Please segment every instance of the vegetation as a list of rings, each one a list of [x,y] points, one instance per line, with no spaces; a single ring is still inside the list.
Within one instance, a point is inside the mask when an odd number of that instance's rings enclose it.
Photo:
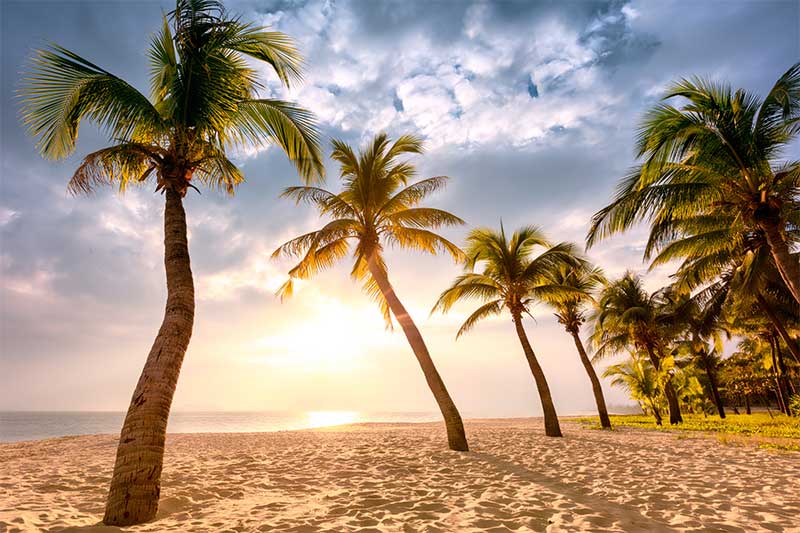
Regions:
[[[152,38],[149,50],[151,89],[149,99],[128,83],[69,50],[56,46],[38,52],[24,89],[24,119],[44,158],[66,158],[75,148],[79,126],[84,118],[103,128],[114,144],[85,156],[69,183],[71,193],[89,193],[98,185],[115,184],[122,193],[128,186],[154,182],[165,198],[164,224],[165,264],[168,296],[164,318],[135,390],[122,430],[104,520],[107,525],[131,525],[152,519],[157,513],[167,421],[181,366],[191,336],[194,317],[194,287],[190,264],[183,198],[194,181],[232,193],[244,175],[225,154],[228,147],[277,143],[295,164],[302,179],[319,179],[324,171],[317,142],[318,134],[311,114],[290,102],[258,98],[259,79],[244,57],[269,64],[285,86],[300,79],[300,56],[288,36],[230,18],[219,1],[207,0],[178,0],[175,10],[164,16],[162,30]]]
[[[651,417],[633,415],[611,416],[614,426],[654,429],[682,434],[714,434],[722,443],[752,445],[764,448],[793,451],[800,451],[800,418],[779,414],[755,413],[751,415],[729,415],[725,419],[711,415],[690,414],[685,416],[684,424],[676,427],[657,426]],[[580,423],[593,424],[599,428],[596,418],[580,418]]]
[[[627,272],[624,276],[607,284],[602,290],[595,316],[595,327],[593,339],[596,346],[595,361],[626,350],[632,350],[649,360],[655,372],[659,390],[663,390],[668,403],[670,423],[675,424],[682,422],[682,418],[678,399],[673,382],[674,359],[669,352],[669,346],[675,335],[675,317],[671,312],[665,292],[658,291],[651,294],[645,291],[640,277]],[[660,424],[660,417],[656,414],[656,419]]]
[[[431,253],[446,252],[458,261],[463,260],[463,253],[458,247],[432,230],[442,227],[464,224],[461,219],[443,210],[420,206],[421,202],[432,193],[444,187],[448,179],[443,175],[408,184],[415,173],[412,163],[398,159],[405,154],[421,154],[423,150],[422,140],[406,134],[391,144],[386,134],[380,134],[357,155],[351,147],[340,141],[333,141],[332,159],[339,163],[343,190],[337,194],[317,187],[306,186],[290,187],[284,191],[283,197],[313,204],[321,215],[333,218],[320,229],[295,238],[282,245],[274,252],[273,257],[284,255],[301,259],[289,272],[290,278],[278,291],[282,299],[292,295],[294,279],[308,279],[347,256],[353,243],[353,278],[363,283],[365,292],[378,303],[389,328],[392,324],[392,315],[399,322],[418,361],[445,421],[450,449],[467,452],[468,446],[461,417],[436,368],[418,328],[392,288],[383,255],[385,244]]]
[[[730,87],[698,78],[679,81],[667,90],[664,100],[682,97],[687,103],[681,108],[665,103],[655,106],[646,114],[639,132],[637,155],[644,161],[620,182],[613,201],[594,216],[588,238],[590,246],[601,238],[626,229],[643,220],[650,222],[650,235],[645,254],[646,258],[683,238],[702,234],[716,221],[732,223],[727,232],[741,242],[753,233],[763,238],[781,277],[796,303],[800,303],[800,264],[791,252],[797,241],[790,231],[800,222],[800,202],[797,191],[800,186],[800,161],[779,161],[780,153],[800,135],[800,66],[798,62],[781,77],[763,100],[743,90],[733,92]],[[670,257],[690,258],[703,250],[684,239],[684,245],[671,250]]]

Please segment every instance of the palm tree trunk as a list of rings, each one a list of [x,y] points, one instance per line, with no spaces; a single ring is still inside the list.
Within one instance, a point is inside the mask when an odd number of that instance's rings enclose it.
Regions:
[[[573,329],[569,331],[572,336],[579,354],[582,363],[589,377],[592,387],[601,423],[601,427],[610,429],[611,425],[601,385],[596,373],[586,352],[578,331]]]
[[[661,426],[663,425],[662,416],[659,409],[658,409],[656,401],[653,399],[651,399],[651,405],[657,426]]]
[[[800,261],[792,257],[788,244],[785,239],[778,220],[769,219],[760,222],[760,226],[764,232],[772,255],[781,276],[797,303],[800,304]]]
[[[757,300],[761,308],[767,316],[781,337],[787,345],[792,355],[796,362],[800,363],[800,347],[796,341],[790,336],[783,323],[763,296],[762,294],[758,293],[757,296]]]
[[[713,399],[718,411],[720,418],[725,419],[726,415],[723,402],[719,391],[716,376],[716,372],[710,367],[708,362],[706,362],[706,373],[709,381]]]
[[[548,385],[545,376],[526,335],[522,322],[521,314],[518,312],[512,312],[514,324],[529,366],[534,378],[540,398],[543,410],[546,435],[552,437],[562,437],[559,423]]]
[[[437,370],[420,333],[414,322],[397,296],[384,271],[371,259],[368,263],[370,272],[387,302],[392,313],[400,324],[409,343],[419,363],[429,387],[432,392],[444,419],[447,432],[449,448],[455,451],[469,451],[462,419],[440,375]]]
[[[703,363],[709,382],[712,394],[712,398],[716,406],[719,415],[722,419],[726,418],[723,402],[719,391],[716,373],[716,363],[714,358],[709,353],[705,347],[699,350],[699,355]],[[695,337],[692,342],[696,341]]]
[[[672,377],[669,376],[664,385],[664,391],[668,402],[669,412],[670,424],[674,425],[684,422],[680,411],[680,407],[676,393],[672,384]],[[645,344],[649,356],[656,371],[660,373],[661,369],[660,359],[655,353],[653,349],[649,344]]]
[[[775,384],[775,389],[779,407],[784,414],[789,414],[788,408],[780,376],[780,371],[776,355],[778,341],[774,334],[770,338],[770,342],[772,365],[772,371]]]
[[[191,337],[194,317],[194,289],[189,256],[185,213],[180,193],[167,187],[164,220],[165,265],[167,285],[167,300],[163,322],[151,349],[135,390],[122,428],[103,522],[107,525],[123,526],[141,523],[154,518],[157,512],[167,424],[171,405],[183,359]]]

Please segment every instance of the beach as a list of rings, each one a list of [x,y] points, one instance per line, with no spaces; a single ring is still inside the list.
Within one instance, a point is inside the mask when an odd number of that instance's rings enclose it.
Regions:
[[[599,531],[800,531],[800,455],[725,444],[706,438],[686,438],[650,430],[622,428],[610,432],[586,428],[573,421],[563,421],[564,438],[546,438],[540,419],[467,420],[470,453],[448,451],[442,424],[360,424],[311,430],[262,433],[168,434],[158,519],[123,531]],[[0,444],[0,531],[120,531],[100,524],[116,446],[116,435],[94,435]]]

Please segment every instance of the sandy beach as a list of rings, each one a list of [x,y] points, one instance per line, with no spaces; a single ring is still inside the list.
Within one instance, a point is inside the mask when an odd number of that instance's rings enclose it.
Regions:
[[[545,438],[539,420],[469,420],[470,454],[446,451],[443,430],[439,424],[369,424],[303,431],[233,434],[171,434],[168,439],[160,511],[156,521],[124,530],[137,531],[521,531],[800,531],[800,455],[724,445],[710,439],[678,438],[673,434],[626,428],[610,432],[586,429],[574,422],[565,422],[565,439]],[[116,435],[70,437],[0,445],[0,531],[119,531],[99,525],[115,450]]]

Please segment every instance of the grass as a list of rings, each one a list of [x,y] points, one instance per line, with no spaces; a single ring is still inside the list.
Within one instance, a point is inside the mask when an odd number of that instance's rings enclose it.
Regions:
[[[729,414],[724,420],[717,416],[707,416],[692,414],[684,414],[684,423],[676,426],[670,426],[666,420],[663,426],[657,426],[653,417],[640,415],[611,416],[612,427],[631,427],[653,429],[665,432],[675,433],[678,439],[714,436],[722,443],[732,445],[752,445],[760,448],[787,451],[800,451],[800,417],[789,417],[778,413],[771,417],[766,413],[755,413],[751,415],[741,415]],[[593,428],[601,428],[596,417],[579,418],[578,421]]]

